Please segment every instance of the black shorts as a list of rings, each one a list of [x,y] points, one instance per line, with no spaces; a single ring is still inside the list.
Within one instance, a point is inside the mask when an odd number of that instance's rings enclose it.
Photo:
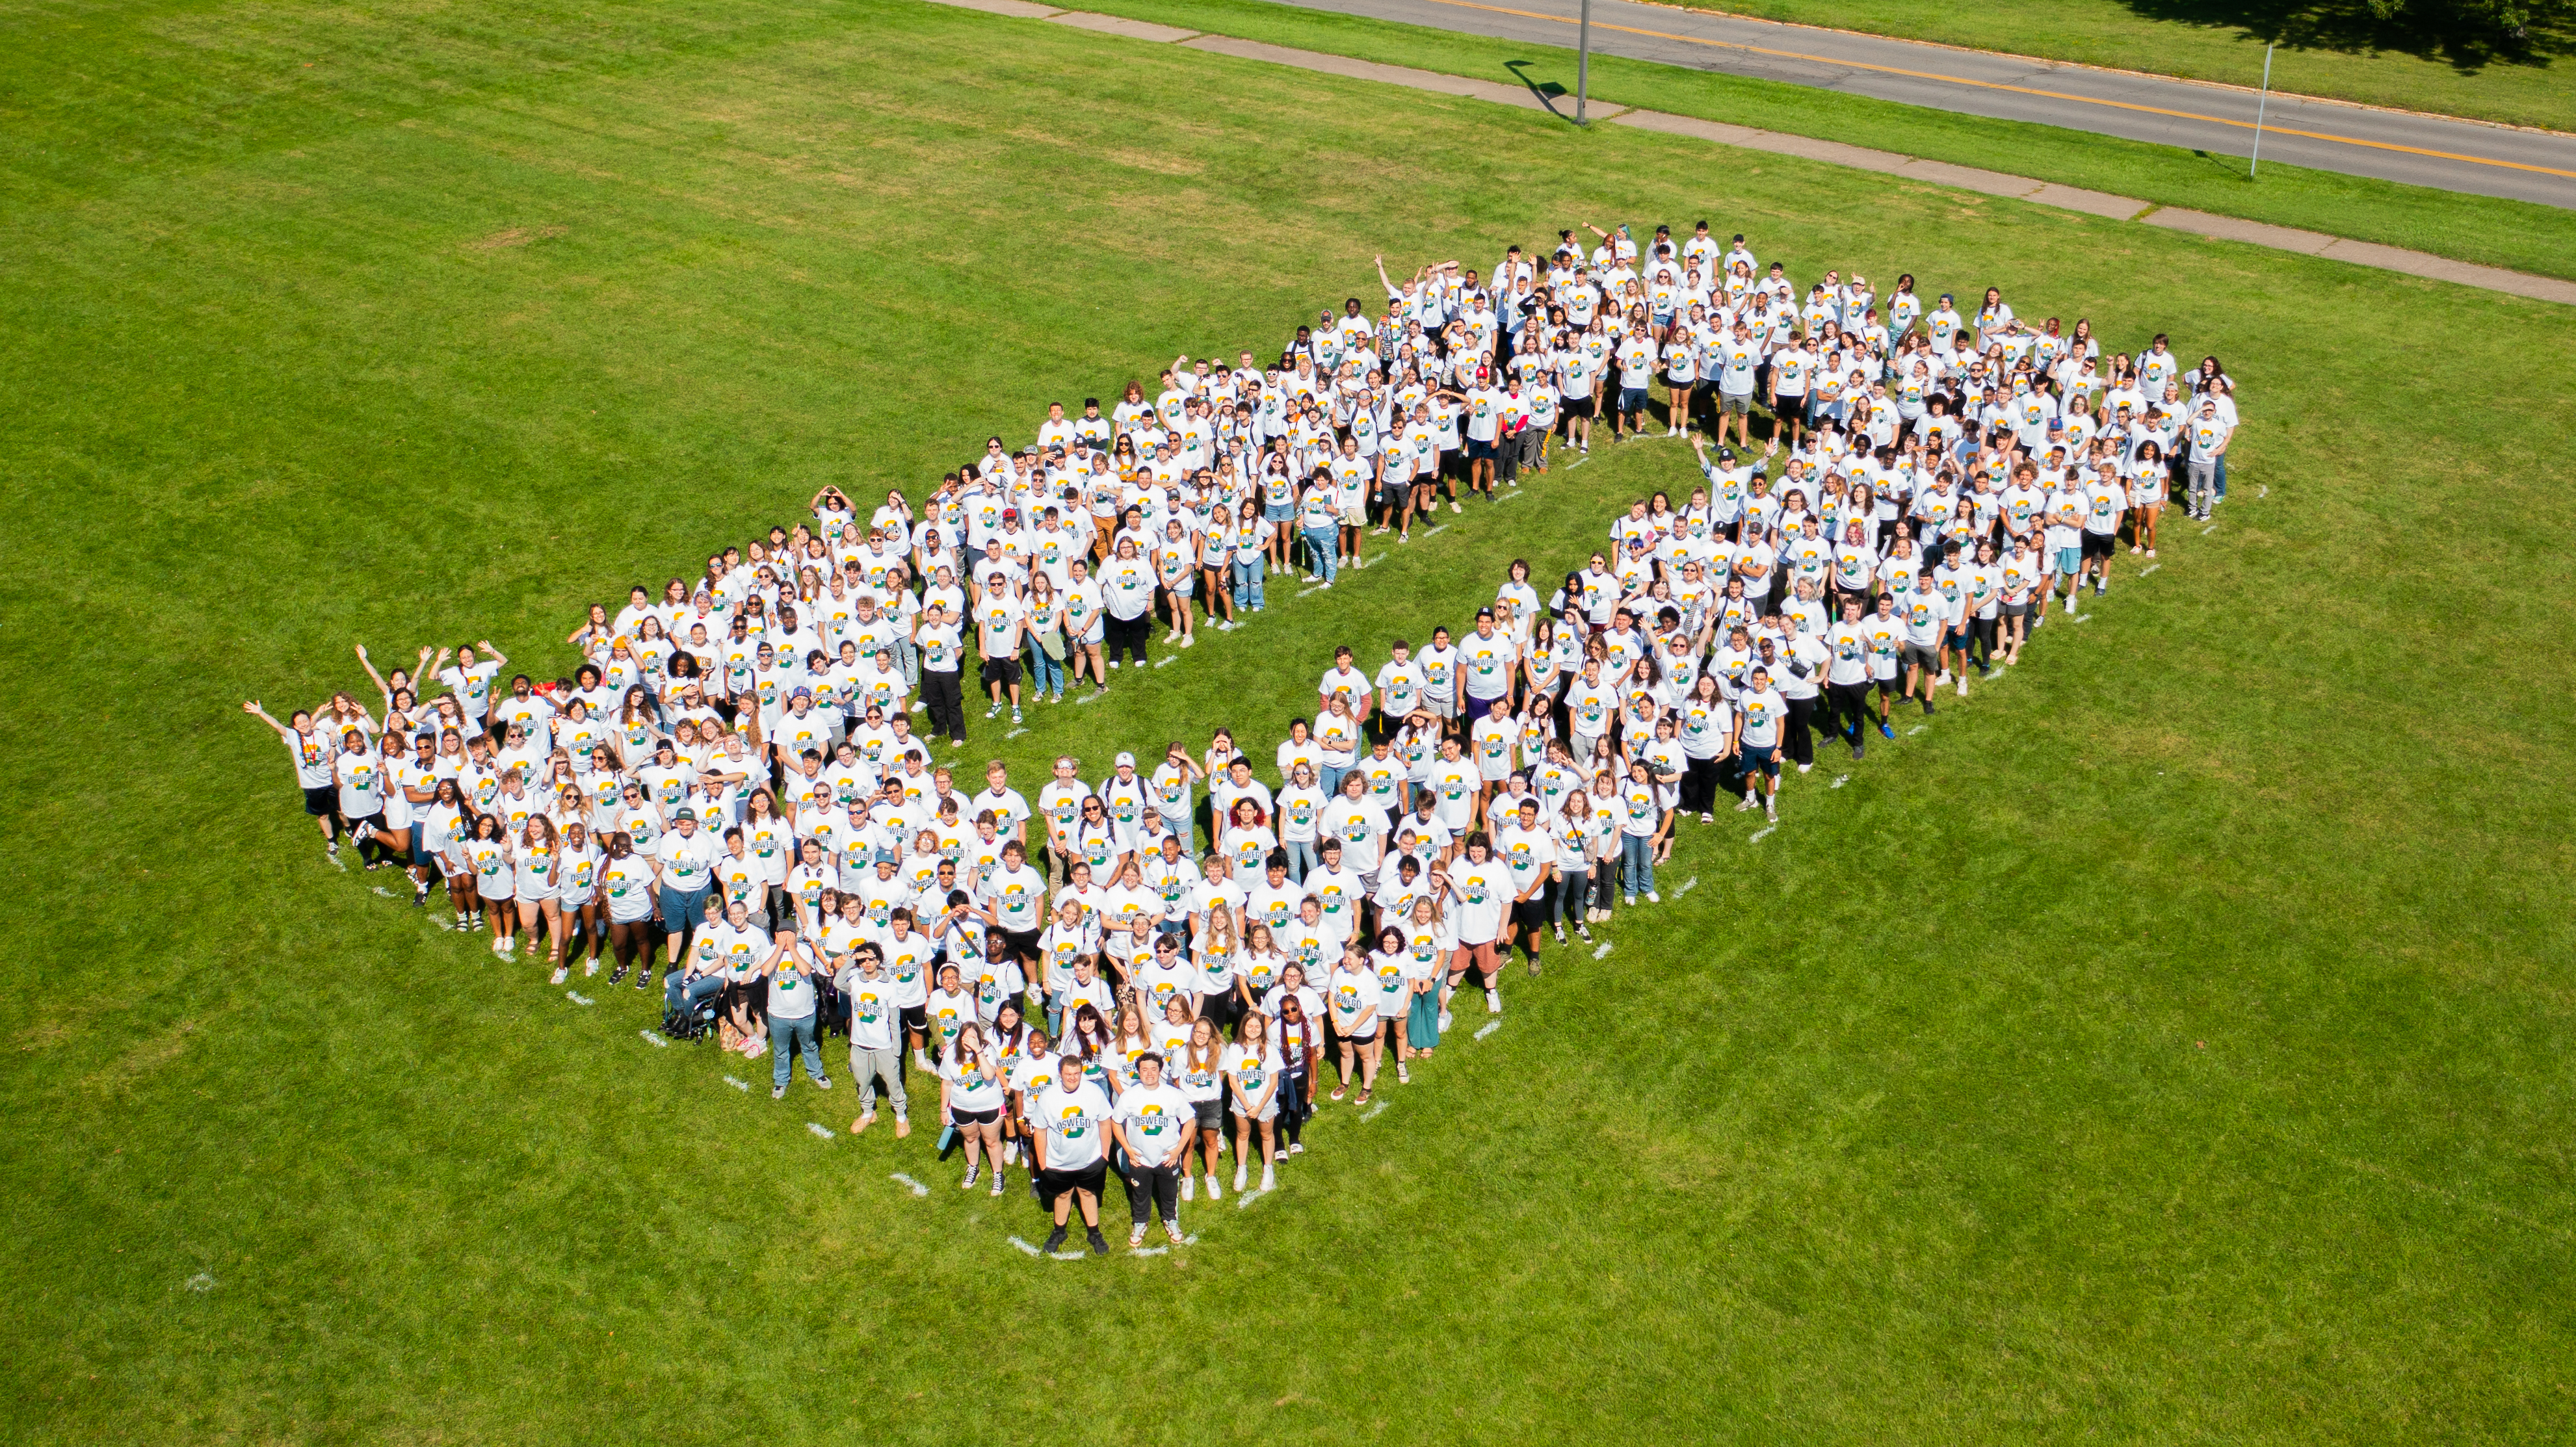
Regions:
[[[1738,772],[1748,777],[1758,771],[1775,776],[1780,773],[1779,749],[1777,745],[1758,745],[1744,744],[1739,746]]]
[[[1045,1204],[1051,1206],[1068,1191],[1081,1191],[1097,1197],[1101,1192],[1106,1173],[1106,1161],[1102,1160],[1087,1167],[1071,1170],[1041,1170],[1037,1177],[1039,1192]]]
[[[1493,441],[1468,438],[1465,448],[1469,461],[1490,460],[1496,456],[1496,446]]]
[[[928,1029],[928,1019],[925,1004],[900,1007],[900,1021],[905,1030],[916,1033],[926,1033]]]
[[[1545,927],[1549,921],[1549,912],[1544,899],[1534,898],[1516,902],[1511,906],[1510,921],[1513,928],[1536,931]]]
[[[1562,401],[1560,407],[1561,416],[1565,418],[1580,418],[1589,419],[1596,415],[1596,402],[1590,395],[1578,398],[1567,398]]]
[[[2081,534],[2081,556],[2087,559],[2101,558],[2106,559],[2112,556],[2115,550],[2116,535],[2097,533],[2088,529]]]
[[[301,788],[306,815],[313,817],[325,817],[337,812],[337,791],[334,785]]]
[[[1006,687],[1019,685],[1022,679],[1021,665],[1016,658],[986,658],[981,665],[981,677],[986,687],[1001,686]]]
[[[977,1111],[954,1109],[950,1111],[951,1124],[960,1127],[971,1125],[986,1125],[998,1123],[1002,1113],[999,1108]]]
[[[1026,931],[1002,931],[1006,948],[1011,958],[1024,961],[1035,961],[1039,956],[1040,931],[1034,929]]]

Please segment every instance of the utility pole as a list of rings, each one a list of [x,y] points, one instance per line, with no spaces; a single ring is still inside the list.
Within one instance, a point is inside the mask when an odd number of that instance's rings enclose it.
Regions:
[[[1578,80],[1575,122],[1578,126],[1586,125],[1585,112],[1588,78],[1589,22],[1591,6],[1590,0],[1583,0],[1578,31]]]
[[[2258,118],[2255,132],[2252,159],[2249,169],[2249,180],[2254,178],[2259,169],[2260,141],[2268,104],[2268,87],[2273,55],[2277,42],[2267,44],[2266,60],[2264,69],[2261,95],[2258,101]]]

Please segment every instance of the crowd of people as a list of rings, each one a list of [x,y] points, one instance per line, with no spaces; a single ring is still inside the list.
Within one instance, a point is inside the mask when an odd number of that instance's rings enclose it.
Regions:
[[[861,1132],[886,1109],[906,1137],[921,1072],[970,1189],[1024,1167],[1063,1244],[1076,1214],[1096,1252],[1105,1173],[1122,1175],[1135,1245],[1201,1190],[1269,1188],[1322,1102],[1370,1100],[1439,1050],[1461,989],[1501,1011],[1505,969],[1644,901],[1683,821],[1731,807],[1777,817],[1780,791],[1836,743],[1858,760],[1895,715],[2019,660],[2034,629],[2107,584],[2119,549],[2150,557],[2177,485],[2195,518],[2222,500],[2234,386],[2214,357],[2186,367],[2165,342],[2106,358],[2087,321],[2028,323],[1992,288],[1973,314],[1833,272],[1805,291],[1700,225],[1689,237],[1567,232],[1544,258],[1511,249],[1489,276],[1441,262],[1300,328],[1277,358],[1175,362],[1103,408],[1054,406],[1019,452],[995,438],[916,505],[897,489],[871,510],[826,487],[803,519],[583,620],[569,677],[533,678],[487,641],[421,652],[388,675],[359,647],[377,708],[346,692],[282,721],[245,702],[283,738],[330,860],[407,872],[420,907],[443,887],[456,930],[489,932],[495,954],[541,949],[558,985],[576,969],[661,995],[666,1028],[772,1061],[773,1097],[787,1094],[795,1062],[828,1091],[820,1040],[846,1033]],[[1026,793],[997,759],[960,778],[970,694],[990,719],[1145,664],[1156,628],[1176,647],[1264,608],[1266,581],[1290,569],[1326,588],[1379,538],[1589,450],[1599,421],[1616,437],[1689,434],[1698,481],[1632,502],[1582,568],[1545,581],[1516,559],[1473,619],[1359,654],[1342,646],[1283,737],[1171,741],[1090,772],[1069,756]]]

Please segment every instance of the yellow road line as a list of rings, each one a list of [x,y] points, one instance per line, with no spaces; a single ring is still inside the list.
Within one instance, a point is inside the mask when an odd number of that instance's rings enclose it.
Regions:
[[[1823,56],[1594,21],[1594,28],[1641,36],[1841,67],[2101,106],[2254,130],[2255,123],[2160,107]],[[2576,179],[2576,171],[2266,124],[2262,129],[2271,133]],[[1577,19],[1466,0],[1429,0],[1433,3],[1576,26]]]

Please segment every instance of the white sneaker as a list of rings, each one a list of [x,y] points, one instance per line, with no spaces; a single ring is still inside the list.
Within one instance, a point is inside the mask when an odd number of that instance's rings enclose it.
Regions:
[[[1814,766],[1812,762],[1807,763],[1802,763],[1798,765],[1798,772],[1802,774],[1811,772]],[[1964,692],[1964,682],[1960,691]]]
[[[1738,812],[1748,811],[1756,807],[1757,800],[1753,794],[1748,793],[1736,807]]]
[[[1771,800],[1766,805],[1766,815],[1771,821],[1776,822],[1778,817],[1777,813],[1776,800]]]
[[[1488,987],[1485,992],[1489,1015],[1501,1013],[1502,1005],[1497,988]]]
[[[1211,1202],[1222,1200],[1218,1177],[1214,1172],[1210,1172],[1207,1177],[1207,1189],[1209,1198]]]
[[[550,977],[550,983],[556,985],[564,984],[568,978],[569,972],[567,967],[559,965],[555,969]]]
[[[1461,503],[1453,499],[1451,503],[1453,513],[1463,514],[1463,507]]]
[[[599,972],[599,961],[594,957],[585,964],[585,977],[595,977]]]
[[[1185,1173],[1182,1178],[1179,1189],[1179,1200],[1186,1202],[1194,1201],[1196,1179],[1193,1175]]]
[[[1292,1143],[1287,1147],[1286,1153],[1292,1155],[1303,1154],[1304,1150],[1302,1141],[1298,1142]]]
[[[1261,1178],[1260,1189],[1266,1192],[1275,1189],[1275,1168],[1269,1164],[1265,1164]]]
[[[1142,1247],[1146,1234],[1146,1226],[1142,1224],[1134,1224],[1127,1242],[1129,1249],[1134,1250]]]
[[[1245,1190],[1248,1177],[1248,1171],[1245,1163],[1239,1161],[1233,1179],[1233,1185],[1239,1194]]]
[[[1453,1018],[1450,1010],[1444,1009],[1440,1013],[1438,1023],[1440,1031],[1445,1034],[1452,1028]]]
[[[1937,673],[1934,683],[1935,687],[1946,685],[1952,681],[1952,675],[1945,669]]]
[[[1645,899],[1650,903],[1660,903],[1660,898],[1659,893],[1651,889],[1646,892]]]
[[[916,700],[912,702],[909,708],[909,712],[914,713],[922,713],[926,711],[926,706],[924,702]]]
[[[1963,674],[1956,679],[1956,692],[1959,697],[1965,697],[1968,693],[1969,679]]]
[[[1185,1239],[1179,1226],[1174,1222],[1166,1221],[1165,1226],[1168,1241],[1174,1245],[1185,1244]]]

